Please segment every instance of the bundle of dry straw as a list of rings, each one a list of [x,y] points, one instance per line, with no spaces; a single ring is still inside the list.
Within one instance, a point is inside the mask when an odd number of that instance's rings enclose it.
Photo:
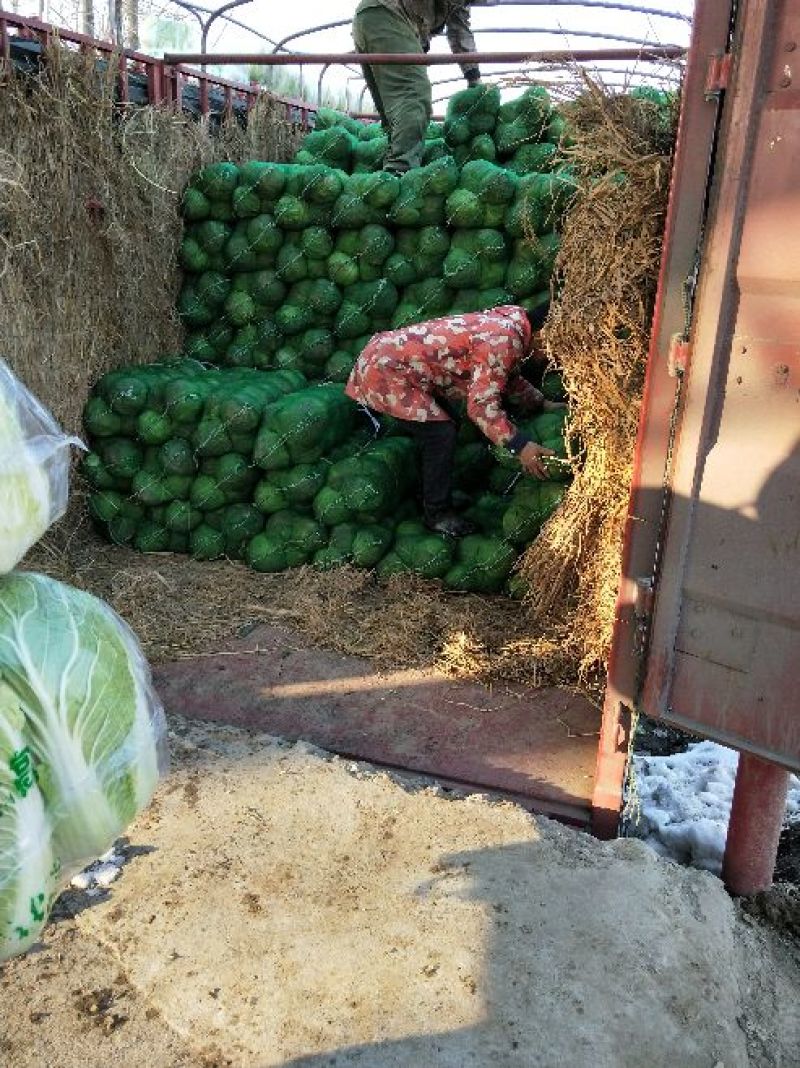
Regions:
[[[561,368],[570,399],[569,436],[579,443],[575,478],[562,505],[524,556],[520,572],[529,584],[526,599],[532,629],[550,635],[566,662],[576,664],[584,681],[602,672],[610,647],[620,566],[620,557],[669,184],[673,123],[651,102],[605,91],[601,85],[584,77],[579,95],[567,106],[573,144],[565,153],[579,180],[579,191],[566,218],[554,285],[554,299],[545,334],[549,357]]]
[[[120,107],[115,101],[115,63],[100,73],[92,58],[54,46],[47,51],[39,75],[18,74],[0,65],[0,353],[70,432],[80,430],[80,412],[93,382],[112,366],[151,361],[180,348],[181,332],[174,305],[178,286],[177,255],[181,239],[180,196],[192,171],[211,160],[258,158],[286,160],[295,152],[302,134],[281,120],[274,104],[267,96],[252,115],[246,131],[232,121],[213,133],[207,124],[168,108]]]

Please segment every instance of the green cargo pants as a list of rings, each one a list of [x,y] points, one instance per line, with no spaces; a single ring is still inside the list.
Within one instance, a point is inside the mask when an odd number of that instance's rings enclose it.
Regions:
[[[421,164],[426,131],[432,112],[431,87],[426,68],[422,66],[390,65],[363,65],[364,76],[390,142],[384,169],[398,173],[402,173]],[[388,53],[422,53],[421,44],[410,24],[399,15],[381,5],[358,10],[354,18],[353,35],[356,49],[361,52]]]

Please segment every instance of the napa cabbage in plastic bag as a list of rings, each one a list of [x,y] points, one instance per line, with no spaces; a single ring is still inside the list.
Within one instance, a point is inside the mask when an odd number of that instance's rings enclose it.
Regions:
[[[519,147],[514,154],[506,163],[508,169],[521,176],[531,173],[549,171],[554,164],[557,151],[556,144],[547,141],[538,143],[527,143]]]
[[[308,134],[304,140],[298,158],[299,163],[321,162],[333,167],[349,168],[357,142],[355,137],[340,125],[324,129],[317,129]]]
[[[105,603],[91,595],[41,575],[18,572],[0,579],[0,962],[26,949],[37,939],[59,887],[76,871],[105,853],[149,801],[166,762],[164,712],[152,687],[149,669],[132,631]]]
[[[364,447],[352,456],[342,459],[332,465],[324,487],[314,499],[314,511],[320,522],[329,527],[352,522],[366,522],[383,517],[395,511],[414,484],[416,473],[416,449],[411,439],[400,437],[389,437]]]
[[[0,359],[0,573],[9,572],[67,508],[70,445],[83,446],[79,439],[65,435],[51,415],[13,373],[6,363]]]
[[[452,566],[454,551],[453,541],[441,535],[431,532],[420,521],[410,520],[398,524],[394,545],[391,552],[383,558],[378,568],[378,577],[387,578],[396,573],[411,571],[430,579],[443,577]]]
[[[566,493],[567,487],[563,482],[538,480],[523,478],[516,485],[511,502],[502,519],[502,532],[508,541],[522,547],[531,542],[537,535],[544,524],[558,507]]]
[[[346,396],[340,385],[324,384],[295,392],[267,407],[255,444],[253,458],[256,464],[268,471],[280,470],[302,463],[314,463],[336,446],[346,440],[351,431],[356,407]]]
[[[18,698],[5,682],[0,681],[0,962],[25,951],[38,939],[57,892],[60,867],[52,848],[51,830],[43,795],[33,772],[32,759],[25,732],[25,722]]]
[[[289,510],[284,510],[272,515],[267,522],[263,533],[257,534],[249,543],[246,549],[246,560],[253,569],[263,572],[275,572],[298,566],[310,561],[326,542],[326,532],[312,517]]]
[[[524,144],[542,140],[553,113],[549,95],[543,86],[532,86],[517,98],[502,105],[499,109],[495,131],[495,140],[499,157],[504,159],[512,156]]]
[[[354,119],[349,115],[335,109],[326,107],[320,107],[315,114],[315,130],[326,130],[335,127],[342,127],[352,135],[360,138],[370,128],[358,120]]]
[[[496,161],[496,149],[492,136],[488,134],[480,134],[467,143],[455,147],[452,152],[454,160],[459,167],[463,167],[466,163],[476,160]]]

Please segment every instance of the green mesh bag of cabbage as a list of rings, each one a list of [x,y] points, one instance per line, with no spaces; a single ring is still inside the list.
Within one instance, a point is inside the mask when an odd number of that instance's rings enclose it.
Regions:
[[[264,372],[248,368],[219,370],[187,360],[122,369],[106,375],[98,382],[84,410],[84,423],[93,449],[84,460],[81,471],[91,488],[89,513],[109,540],[145,551],[188,551],[202,558],[219,555],[237,543],[242,508],[230,509],[248,502],[258,475],[252,456],[263,414],[273,402],[306,386],[305,377],[296,371]],[[209,514],[224,515],[228,539],[203,529],[195,536],[195,528],[207,527]]]
[[[565,409],[552,412],[542,412],[535,416],[518,421],[518,428],[533,441],[550,450],[554,455],[541,458],[549,478],[553,481],[570,481],[573,474],[573,468],[567,457],[566,426],[568,415]],[[491,446],[491,452],[501,468],[519,470],[519,458],[502,446]]]
[[[55,521],[63,515],[67,504],[71,444],[81,446],[80,440],[64,434],[51,415],[16,377],[5,362],[0,358],[0,574],[10,571]]]
[[[497,86],[480,85],[454,94],[450,99],[443,128],[444,139],[448,147],[455,153],[461,148],[474,145],[475,140],[483,136],[493,143],[491,136],[494,132],[501,105],[501,93]]]
[[[100,599],[41,575],[19,572],[0,578],[0,962],[26,950],[38,939],[58,891],[73,874],[103,854],[149,802],[166,763],[164,713],[151,684],[150,670],[129,627]]]

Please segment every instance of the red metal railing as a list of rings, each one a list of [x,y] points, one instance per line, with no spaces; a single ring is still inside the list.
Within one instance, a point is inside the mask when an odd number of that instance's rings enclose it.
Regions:
[[[173,107],[181,109],[187,85],[197,84],[200,113],[205,116],[211,112],[211,89],[220,91],[224,101],[224,112],[230,116],[237,102],[249,112],[263,93],[285,105],[287,120],[309,129],[312,114],[316,112],[316,107],[308,102],[271,93],[256,83],[245,84],[222,78],[180,63],[174,63],[128,49],[121,49],[110,42],[0,9],[0,57],[7,62],[11,62],[12,42],[17,41],[34,41],[44,48],[54,43],[88,54],[93,54],[118,70],[118,93],[121,104],[131,103],[130,84],[131,75],[143,75],[146,82],[148,103]]]

